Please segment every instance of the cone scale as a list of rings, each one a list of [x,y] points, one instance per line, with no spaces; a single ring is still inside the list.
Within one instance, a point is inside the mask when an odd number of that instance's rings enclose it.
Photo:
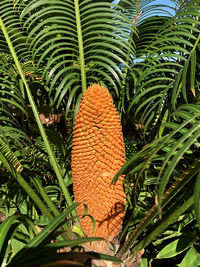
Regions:
[[[123,176],[120,176],[115,186],[110,184],[115,175],[125,163],[125,151],[121,126],[120,122],[120,118],[114,105],[113,100],[107,89],[98,84],[94,84],[88,88],[84,94],[76,117],[73,135],[72,154],[72,166],[73,186],[75,201],[82,204],[77,209],[80,219],[81,226],[86,236],[93,237],[103,237],[108,241],[112,241],[119,231],[124,217],[125,194],[123,190]],[[82,220],[81,216],[84,212],[84,203],[88,209],[87,214],[92,216],[96,222],[94,232],[92,222],[89,216],[85,216]]]

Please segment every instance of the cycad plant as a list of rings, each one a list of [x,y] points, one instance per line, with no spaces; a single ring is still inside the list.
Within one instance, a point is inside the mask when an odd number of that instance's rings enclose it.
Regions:
[[[0,226],[0,258],[2,266],[18,263],[25,267],[31,251],[35,253],[33,264],[40,266],[47,263],[57,264],[65,259],[64,266],[88,266],[92,258],[116,260],[119,264],[120,258],[126,266],[132,266],[134,261],[141,261],[144,267],[157,256],[157,260],[164,258],[171,258],[182,267],[190,262],[192,266],[199,266],[199,227],[200,223],[199,206],[199,119],[200,115],[199,98],[199,23],[200,0],[185,1],[171,0],[169,5],[156,5],[154,0],[123,0],[116,3],[111,1],[93,0],[18,0],[12,1],[2,0],[0,4],[0,182],[0,213],[7,218]],[[73,186],[71,164],[71,154],[73,127],[82,97],[88,87],[94,84],[99,84],[109,90],[121,120],[126,152],[126,162],[111,181],[113,186],[120,182],[123,174],[123,184],[126,195],[125,216],[116,247],[111,250],[116,257],[83,252],[82,243],[92,241],[85,238],[78,221],[81,216],[95,227],[94,219],[86,202],[84,211],[74,205]],[[60,255],[55,247],[69,246],[74,248]],[[46,256],[52,250],[52,258],[41,257],[42,250]],[[50,229],[54,231],[54,235],[48,235]],[[94,104],[98,97],[97,93],[94,97]],[[50,244],[50,239],[56,241]]]

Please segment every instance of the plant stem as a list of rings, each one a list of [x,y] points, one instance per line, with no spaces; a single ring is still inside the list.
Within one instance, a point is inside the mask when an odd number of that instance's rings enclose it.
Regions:
[[[29,196],[34,202],[45,216],[51,221],[54,217],[53,216],[47,208],[42,201],[34,191],[28,184],[24,179],[19,173],[15,173],[17,174],[15,176],[18,182]]]
[[[135,257],[138,252],[143,248],[144,248],[151,242],[160,234],[165,231],[166,228],[170,225],[176,222],[180,215],[182,214],[193,205],[193,195],[187,199],[178,209],[173,212],[166,218],[149,234],[144,238],[135,246],[131,252],[131,257],[130,257],[128,262],[127,265],[131,263]]]
[[[85,66],[84,53],[83,44],[82,31],[80,18],[79,1],[80,0],[74,0],[75,9],[76,21],[77,28],[78,40],[79,49],[80,65],[81,71],[82,89],[82,90],[83,95],[87,88],[86,77]]]
[[[15,172],[12,172],[18,182],[29,196],[34,202],[45,216],[49,219],[49,221],[53,220],[54,217],[53,216],[51,213],[43,203],[42,201],[37,195],[34,191],[28,184],[20,174]],[[67,238],[71,237],[71,230],[67,224],[66,223],[61,227],[68,233],[63,233],[62,236],[65,239],[69,239]],[[58,210],[57,210],[56,214],[54,213],[55,217],[56,216],[58,216],[60,214]],[[45,195],[45,200],[47,200],[48,196],[46,193],[47,192],[44,192],[46,196]],[[50,206],[52,209],[52,207],[53,202]],[[49,204],[51,204],[47,201],[46,203]],[[55,213],[55,208],[54,206],[54,211]],[[52,201],[49,198],[50,202]]]
[[[39,192],[46,203],[51,210],[54,215],[56,216],[60,214],[59,211],[53,203],[47,194],[42,186],[37,180],[38,179],[34,178],[31,180],[35,183],[34,184],[38,191]]]
[[[33,181],[35,185],[36,189],[37,188],[41,195],[44,200],[55,216],[57,216],[61,213],[59,211],[51,200],[48,195],[45,191],[41,184],[38,182],[36,178],[34,178]],[[71,231],[68,225],[66,224],[64,224],[62,228],[70,233]]]
[[[24,74],[17,56],[9,36],[5,26],[0,16],[0,26],[4,35],[15,63],[25,86],[28,98],[35,118],[42,137],[49,156],[50,162],[55,172],[59,182],[59,184],[61,188],[65,198],[68,205],[70,207],[73,203],[67,188],[66,187],[63,178],[61,174],[61,171],[51,148],[49,141],[44,128],[40,119],[38,111],[32,95]],[[76,216],[76,213],[74,209],[71,215]]]

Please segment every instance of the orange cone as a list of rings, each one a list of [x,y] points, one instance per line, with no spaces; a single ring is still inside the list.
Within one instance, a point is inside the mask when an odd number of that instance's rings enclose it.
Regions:
[[[72,163],[73,186],[75,201],[79,203],[87,205],[88,209],[88,214],[92,216],[96,223],[94,232],[91,219],[87,216],[80,220],[82,229],[87,237],[103,237],[108,241],[112,241],[119,231],[123,221],[124,216],[125,194],[123,190],[123,176],[120,177],[115,185],[110,184],[115,175],[125,163],[125,149],[123,139],[122,130],[120,122],[120,118],[114,105],[113,100],[107,89],[98,84],[94,84],[85,91],[76,118],[73,136]],[[80,217],[84,211],[84,205],[79,205],[77,210]]]

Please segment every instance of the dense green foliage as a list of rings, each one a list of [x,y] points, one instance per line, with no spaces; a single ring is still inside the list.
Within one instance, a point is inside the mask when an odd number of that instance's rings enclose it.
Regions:
[[[86,266],[91,259],[105,259],[120,262],[119,257],[128,266],[144,252],[142,262],[143,266],[154,259],[172,258],[182,266],[199,266],[200,192],[200,156],[199,151],[200,121],[200,42],[200,0],[170,1],[174,8],[154,4],[155,0],[122,0],[116,5],[112,1],[90,0],[1,0],[0,7],[0,223],[0,256],[0,266],[36,266],[65,259],[65,266],[71,266],[75,261],[78,266]],[[72,179],[70,162],[73,124],[82,95],[88,86],[97,81],[110,90],[121,118],[125,140],[127,161],[114,180],[122,173],[126,174],[124,184],[127,196],[126,214],[122,230],[119,236],[120,246],[115,252],[116,257],[99,254],[82,252],[81,245],[86,242],[77,224],[76,207],[73,201]],[[58,253],[57,247],[72,247],[71,251]],[[51,251],[52,257],[42,257]],[[43,229],[39,235],[36,225]],[[30,250],[35,259],[30,258]],[[51,243],[56,238],[58,242]]]

